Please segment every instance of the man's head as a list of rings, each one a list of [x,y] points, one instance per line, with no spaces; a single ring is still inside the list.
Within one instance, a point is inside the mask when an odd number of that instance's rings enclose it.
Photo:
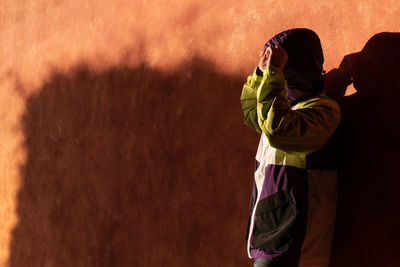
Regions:
[[[295,28],[279,33],[269,40],[264,46],[264,48],[274,45],[281,46],[285,50],[289,57],[284,69],[283,72],[288,84],[288,98],[292,105],[303,100],[320,93],[323,89],[323,65],[324,59],[320,40],[317,34],[313,30],[302,28]]]

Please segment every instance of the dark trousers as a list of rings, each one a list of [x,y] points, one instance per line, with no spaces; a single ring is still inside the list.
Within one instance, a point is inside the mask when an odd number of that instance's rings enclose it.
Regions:
[[[255,258],[254,261],[254,266],[252,267],[273,267],[274,265],[274,263],[270,260],[263,258]]]

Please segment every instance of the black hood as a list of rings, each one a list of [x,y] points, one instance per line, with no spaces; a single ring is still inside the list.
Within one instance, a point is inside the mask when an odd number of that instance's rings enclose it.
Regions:
[[[323,91],[323,65],[324,59],[320,40],[317,34],[311,30],[302,28],[293,29],[287,30],[276,35],[265,44],[265,48],[266,48],[272,45],[278,45],[284,48],[289,57],[284,69],[283,73],[287,82],[288,86],[287,90],[288,94],[288,99],[291,105],[294,105],[304,100],[319,94]]]

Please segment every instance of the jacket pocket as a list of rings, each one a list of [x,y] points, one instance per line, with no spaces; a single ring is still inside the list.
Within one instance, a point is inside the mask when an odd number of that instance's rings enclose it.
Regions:
[[[290,196],[286,191],[278,191],[278,192],[266,198],[259,201],[256,210],[256,218],[253,235],[252,243],[253,247],[276,251],[284,252],[289,250],[292,244],[294,236],[295,223],[297,215],[297,209]]]

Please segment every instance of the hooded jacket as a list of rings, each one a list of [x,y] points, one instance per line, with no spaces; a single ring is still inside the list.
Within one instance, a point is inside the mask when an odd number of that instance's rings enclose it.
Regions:
[[[262,76],[257,74],[257,69],[248,78],[242,90],[241,101],[245,123],[262,135],[257,149],[253,189],[251,198],[247,240],[248,256],[252,258],[262,257],[290,263],[288,266],[296,266],[299,261],[299,266],[328,266],[335,219],[337,172],[322,157],[312,161],[313,155],[320,156],[319,150],[328,142],[340,122],[340,110],[338,104],[327,96],[323,90],[322,66],[323,62],[322,48],[318,37],[313,31],[306,29],[292,29],[279,34],[266,43],[266,47],[273,44],[282,46],[288,54],[289,58],[283,72],[271,66],[265,69]]]

